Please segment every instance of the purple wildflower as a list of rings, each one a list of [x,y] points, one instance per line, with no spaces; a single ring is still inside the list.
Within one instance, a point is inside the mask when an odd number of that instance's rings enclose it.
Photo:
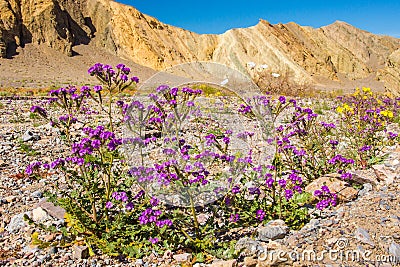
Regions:
[[[157,206],[159,204],[159,200],[157,198],[153,197],[150,199],[150,204],[153,206]]]
[[[105,206],[107,209],[111,209],[113,207],[113,203],[109,201],[108,201]]]
[[[293,197],[293,191],[289,189],[286,189],[285,192],[285,197],[288,201],[289,200]]]
[[[234,223],[238,222],[240,217],[239,214],[231,214],[231,215],[229,219],[230,222]]]
[[[287,181],[283,179],[280,179],[278,182],[279,186],[283,188],[285,188],[287,184]]]
[[[100,93],[98,92],[102,91],[103,87],[102,89],[102,86],[98,85],[94,86],[93,88],[96,93]]]
[[[232,193],[235,194],[239,193],[240,191],[240,187],[238,186],[234,186],[232,189]]]
[[[160,240],[156,237],[154,238],[149,238],[149,241],[153,244],[157,244],[159,241]]]
[[[256,211],[256,217],[259,221],[263,221],[266,215],[266,213],[261,209],[260,209]]]
[[[397,133],[389,132],[388,131],[388,135],[389,139],[394,139],[398,137],[398,134]]]

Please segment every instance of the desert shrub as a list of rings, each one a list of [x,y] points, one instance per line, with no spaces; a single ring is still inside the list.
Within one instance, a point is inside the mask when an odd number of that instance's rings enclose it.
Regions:
[[[289,71],[280,71],[277,73],[273,73],[267,70],[263,70],[255,72],[253,79],[259,88],[265,93],[269,93],[275,95],[283,95],[297,97],[314,97],[318,96],[320,92],[313,88],[309,82],[305,81],[297,81],[294,79]]]

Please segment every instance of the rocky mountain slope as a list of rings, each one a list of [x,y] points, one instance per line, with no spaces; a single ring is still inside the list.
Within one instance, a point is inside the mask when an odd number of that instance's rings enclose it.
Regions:
[[[114,55],[153,69],[160,70],[180,63],[194,61],[212,61],[222,63],[242,71],[255,75],[258,69],[271,72],[286,73],[299,82],[307,82],[324,88],[338,88],[349,86],[370,86],[384,88],[393,92],[400,92],[400,39],[372,34],[342,22],[336,22],[328,26],[319,28],[303,27],[293,23],[272,25],[263,19],[253,27],[231,30],[219,35],[205,34],[201,35],[162,23],[156,19],[141,13],[133,7],[108,0],[0,0],[0,54],[2,58],[18,57],[17,51],[28,44],[46,45],[64,54],[72,57],[76,55],[75,46],[90,44],[94,49],[101,48]]]

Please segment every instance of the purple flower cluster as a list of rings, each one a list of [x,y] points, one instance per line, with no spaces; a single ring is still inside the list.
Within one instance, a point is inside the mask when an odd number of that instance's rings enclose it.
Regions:
[[[329,130],[337,128],[335,127],[337,126],[333,123],[331,123],[321,122],[321,124],[325,129],[329,131]]]
[[[95,85],[93,88],[94,92],[99,93],[103,90],[103,87],[100,85]]]
[[[346,180],[352,179],[353,175],[351,173],[347,172],[341,174],[341,179]]]
[[[398,135],[397,133],[389,132],[388,131],[388,135],[389,139],[395,139],[399,136]]]
[[[252,113],[252,107],[248,105],[241,104],[239,109],[238,110],[239,113],[244,114]]]
[[[195,90],[190,88],[184,87],[183,89],[182,87],[182,91],[184,94],[191,95],[200,95],[204,92],[203,91],[199,89]]]
[[[134,203],[132,202],[128,202],[129,200],[128,196],[126,192],[122,191],[123,192],[113,192],[112,194],[112,198],[113,198],[117,201],[119,201],[123,203],[127,203],[125,205],[125,209],[128,211],[132,211],[134,208]],[[106,208],[109,209],[110,209],[115,205],[110,201],[106,203]],[[132,199],[137,199],[144,195],[144,191],[141,191]]]
[[[73,163],[79,166],[82,166],[84,163],[85,162],[83,158],[81,157],[68,157],[64,159],[66,160],[64,161],[68,161]]]
[[[285,192],[285,196],[286,200],[290,200],[293,196],[294,194],[292,190],[288,189],[286,189]]]
[[[259,221],[263,221],[266,215],[265,211],[261,209],[260,209],[256,211],[256,217]]]
[[[59,117],[59,121],[61,122],[68,123],[76,123],[78,121],[77,118],[73,117],[72,114],[67,114],[69,115],[63,115]]]
[[[237,136],[238,138],[246,140],[248,136],[249,138],[250,136],[250,138],[254,136],[254,132],[250,132],[244,131],[246,132],[241,132],[237,134]]]
[[[233,187],[231,191],[232,191],[233,194],[238,194],[240,191],[240,187],[237,185]]]
[[[210,134],[205,137],[207,147],[208,146],[210,146],[216,142],[216,138],[214,134]]]
[[[313,195],[319,199],[319,201],[316,205],[316,208],[320,210],[322,210],[330,206],[336,206],[337,204],[337,195],[333,193],[331,193],[329,188],[325,185],[321,187],[321,190],[315,190]]]
[[[353,159],[348,159],[339,154],[335,156],[328,161],[329,164],[334,164],[332,165],[339,163],[341,163],[347,165],[353,164],[355,163]]]
[[[58,159],[57,159],[50,164],[51,169],[55,169],[59,167],[59,166],[63,166],[65,164],[65,160],[61,158],[60,158]]]
[[[112,67],[112,66],[106,64],[96,63],[95,65],[91,66],[88,70],[89,75],[94,76],[95,76],[101,81],[107,83],[114,82],[118,84],[122,83],[131,82],[138,83],[139,81],[138,77],[133,76],[129,79],[128,75],[130,74],[131,70],[123,64],[118,64],[115,71]],[[99,92],[100,90],[96,91],[94,92]]]
[[[105,206],[107,209],[110,209],[114,206],[112,202],[108,201]]]
[[[330,140],[329,142],[332,148],[335,149],[336,147],[339,143],[337,140]]]
[[[40,162],[34,162],[30,164],[26,167],[25,172],[28,175],[32,175],[34,171],[40,170],[39,169],[42,165],[42,163]]]
[[[89,138],[83,138],[80,142],[72,144],[72,153],[81,156],[88,155],[92,154],[94,150],[98,150],[103,144],[107,143],[107,147],[109,151],[114,151],[118,146],[122,144],[122,139],[115,138],[115,134],[109,131],[105,131],[105,129],[103,126],[99,126],[94,129],[88,127],[83,129],[83,132],[89,136]]]
[[[229,218],[229,221],[233,223],[235,223],[239,221],[240,217],[240,215],[236,213],[235,214],[231,214]]]
[[[120,69],[122,73],[126,75],[128,75],[130,72],[131,71],[130,68],[126,67],[125,65],[120,63],[121,64],[116,65],[116,67],[119,71]]]
[[[260,188],[256,187],[249,187],[248,190],[249,194],[252,195],[260,195],[261,193]]]
[[[31,112],[33,113],[37,113],[44,117],[46,117],[47,116],[47,112],[42,107],[38,106],[32,106],[30,109]]]
[[[156,237],[154,238],[150,237],[152,238],[149,238],[149,242],[151,242],[153,244],[157,244],[159,241],[160,240]]]
[[[365,145],[359,149],[359,152],[365,152],[371,150],[372,146],[366,145]]]
[[[167,219],[163,220],[161,220],[158,218],[162,215],[162,211],[157,209],[147,208],[147,209],[143,211],[139,217],[139,223],[143,225],[154,223],[158,228],[162,228],[165,226],[169,227],[173,224],[171,220]]]
[[[69,95],[75,95],[77,88],[73,86],[72,86],[65,88],[61,88],[49,91],[49,95],[54,96],[59,96],[63,95],[64,96],[68,94]]]
[[[113,192],[112,195],[113,198],[118,201],[126,202],[128,201],[128,197],[126,192]]]

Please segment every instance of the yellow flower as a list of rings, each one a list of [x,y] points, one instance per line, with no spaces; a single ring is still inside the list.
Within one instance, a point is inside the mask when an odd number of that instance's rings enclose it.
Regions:
[[[354,113],[354,109],[351,107],[346,103],[342,106],[340,106],[336,108],[336,111],[339,113],[347,112]]]
[[[370,91],[372,90],[368,87],[364,87],[362,88],[363,92],[368,93],[372,92]]]
[[[381,111],[380,114],[385,117],[392,118],[393,118],[394,115],[392,111],[388,110],[383,110],[385,111]]]
[[[354,92],[353,96],[355,96],[355,97],[359,95],[360,91],[361,90],[357,87],[355,92]]]

